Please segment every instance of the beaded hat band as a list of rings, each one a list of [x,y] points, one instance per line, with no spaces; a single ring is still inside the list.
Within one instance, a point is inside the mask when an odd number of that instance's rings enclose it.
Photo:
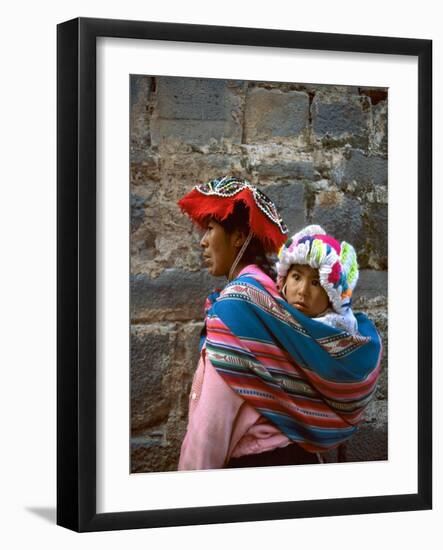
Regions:
[[[192,191],[183,197],[178,203],[182,210],[198,225],[204,226],[210,216],[222,222],[232,214],[237,203],[242,203],[248,208],[248,223],[250,232],[260,240],[267,252],[276,252],[285,241],[288,230],[275,205],[271,199],[245,179],[225,176],[195,186]]]

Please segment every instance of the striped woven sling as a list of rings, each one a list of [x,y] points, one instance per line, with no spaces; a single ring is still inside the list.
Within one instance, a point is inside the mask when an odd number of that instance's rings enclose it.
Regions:
[[[203,339],[210,361],[227,384],[248,403],[275,425],[291,440],[311,452],[322,452],[336,447],[354,434],[365,408],[374,394],[379,374],[382,348],[379,335],[373,323],[363,314],[357,313],[358,333],[354,336],[305,316],[281,298],[273,282],[255,266],[248,266],[237,279],[228,284],[221,293],[212,294],[208,299],[205,328]]]

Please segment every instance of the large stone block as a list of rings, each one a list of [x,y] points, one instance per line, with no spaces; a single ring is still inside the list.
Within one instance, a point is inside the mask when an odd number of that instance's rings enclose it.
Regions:
[[[288,237],[306,224],[306,215],[304,197],[304,185],[299,182],[288,182],[267,186],[265,190],[266,194],[274,201],[283,219],[287,225],[289,230]]]
[[[364,235],[362,230],[363,224],[363,211],[361,202],[354,198],[344,194],[336,190],[326,190],[318,192],[315,198],[315,202],[310,216],[312,223],[319,224],[330,234],[340,241],[344,240],[351,243],[355,247],[357,251],[364,246]]]
[[[132,326],[131,333],[130,380],[131,402],[131,431],[134,435],[167,420],[171,403],[163,391],[162,381],[165,373],[171,362],[176,333],[173,327],[164,327],[160,330],[156,327],[142,327]]]
[[[359,279],[353,295],[353,302],[357,301],[361,297],[368,299],[382,296],[387,298],[387,292],[388,276],[387,271],[370,270],[362,269],[359,272]]]
[[[363,268],[382,270],[387,270],[388,221],[387,214],[387,204],[383,203],[364,201],[364,195],[360,196],[356,193],[347,194],[335,189],[326,189],[316,193],[314,199],[314,205],[309,216],[312,223],[317,223],[339,240],[344,240],[351,243],[357,251],[359,264]],[[371,197],[376,193],[370,192]]]
[[[312,180],[316,178],[316,175],[312,161],[278,159],[278,158],[272,161],[268,159],[262,161],[254,159],[253,163],[250,164],[250,168],[260,176],[285,179],[293,179]]]
[[[226,278],[217,278],[210,276],[206,270],[192,272],[176,269],[166,269],[158,278],[150,278],[145,275],[136,275],[131,277],[131,318],[133,322],[139,322],[150,323],[158,321],[186,321],[194,319],[201,320],[204,316],[204,303],[207,295],[217,287],[222,288],[226,283]]]
[[[226,80],[178,77],[157,77],[157,107],[159,117],[164,119],[179,120],[189,120],[210,121],[225,120],[229,118],[233,103],[234,97],[232,97]]]
[[[199,356],[199,337],[203,323],[158,323],[151,325],[132,325],[133,338],[131,360],[131,472],[166,471],[176,470],[181,446],[186,429],[190,387]]]
[[[331,138],[332,142],[346,137],[348,142],[353,142],[361,147],[367,145],[369,131],[368,126],[369,122],[367,106],[361,102],[360,98],[347,95],[339,97],[330,97],[325,93],[315,96],[311,106],[312,126],[315,136],[321,139]]]
[[[226,80],[201,79],[170,77],[157,77],[156,104],[151,121],[151,139],[153,145],[157,146],[164,140],[180,141],[186,143],[205,144],[213,140],[220,140],[224,139],[240,143],[242,132],[242,84],[235,84]]]
[[[343,165],[336,167],[333,173],[333,179],[337,185],[344,187],[355,182],[357,192],[360,187],[364,190],[375,185],[382,186],[387,186],[388,169],[387,160],[384,156],[366,156],[363,152],[353,149],[344,161]]]
[[[179,120],[180,121],[171,120],[157,119],[152,119],[151,126],[151,137],[153,146],[158,146],[162,141],[169,140],[176,143],[181,142],[194,144],[205,144],[213,140],[229,140],[235,143],[241,143],[241,127],[234,121],[211,121]]]
[[[304,92],[292,91],[284,92],[278,89],[253,88],[248,90],[246,98],[245,119],[245,134],[244,139],[246,143],[252,143],[260,141],[267,141],[279,138],[294,138],[308,126],[309,120],[309,95]]]

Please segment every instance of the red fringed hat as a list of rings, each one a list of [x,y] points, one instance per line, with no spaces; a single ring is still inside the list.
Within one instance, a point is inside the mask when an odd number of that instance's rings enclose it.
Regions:
[[[181,209],[199,226],[204,227],[209,217],[222,221],[232,214],[236,204],[242,202],[247,207],[249,215],[248,223],[251,233],[262,242],[266,252],[277,252],[287,238],[288,229],[278,212],[274,203],[262,192],[246,180],[233,177],[225,176],[196,186],[177,203]]]

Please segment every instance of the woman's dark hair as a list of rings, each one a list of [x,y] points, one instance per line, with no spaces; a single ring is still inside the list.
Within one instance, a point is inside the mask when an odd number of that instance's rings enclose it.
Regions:
[[[274,266],[274,258],[265,252],[262,242],[254,236],[251,240],[240,261],[250,264],[256,264],[270,277],[275,281],[276,279],[276,272]],[[248,221],[249,217],[248,213],[248,209],[244,203],[238,202],[235,206],[232,214],[222,221],[218,221],[228,233],[232,233],[236,229],[248,235],[250,230]]]

